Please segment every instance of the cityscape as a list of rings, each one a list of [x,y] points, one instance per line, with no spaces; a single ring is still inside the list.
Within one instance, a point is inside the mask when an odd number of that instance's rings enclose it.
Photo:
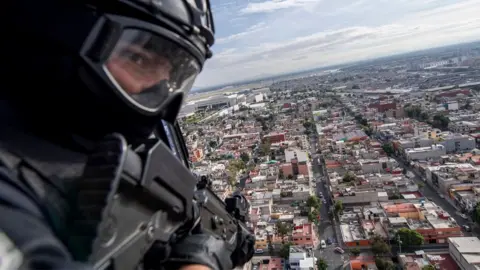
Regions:
[[[480,42],[476,42],[416,52],[346,65],[219,87],[195,92],[186,102],[178,118],[187,146],[192,167],[197,174],[210,176],[214,193],[223,199],[236,190],[241,190],[250,202],[248,225],[255,234],[255,257],[243,268],[252,270],[315,269],[389,270],[394,269],[423,270],[480,269],[480,132]]]

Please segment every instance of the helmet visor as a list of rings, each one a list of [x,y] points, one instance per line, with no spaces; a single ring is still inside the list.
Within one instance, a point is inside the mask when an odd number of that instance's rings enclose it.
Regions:
[[[144,30],[136,29],[125,29],[110,55],[104,65],[104,69],[108,77],[120,92],[124,96],[132,102],[141,107],[149,111],[157,111],[172,93],[182,91],[186,96],[193,85],[194,81],[200,70],[200,66],[193,56],[182,47],[174,43],[163,37]]]

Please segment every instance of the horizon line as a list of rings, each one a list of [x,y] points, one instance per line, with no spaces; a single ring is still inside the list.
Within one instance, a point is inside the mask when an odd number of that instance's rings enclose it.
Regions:
[[[191,93],[196,92],[200,90],[206,90],[225,87],[232,86],[240,84],[244,84],[277,78],[278,77],[289,75],[292,75],[300,73],[313,71],[321,69],[332,69],[335,67],[339,68],[350,65],[355,65],[364,62],[379,60],[385,58],[405,55],[434,49],[446,48],[446,47],[462,45],[478,43],[480,40],[475,41],[461,42],[447,45],[443,45],[429,48],[425,49],[419,49],[411,51],[393,54],[387,55],[386,56],[370,58],[362,60],[355,61],[329,65],[317,67],[285,73],[280,73],[273,75],[262,77],[241,80],[228,83],[219,84],[210,86],[199,87],[193,86]]]

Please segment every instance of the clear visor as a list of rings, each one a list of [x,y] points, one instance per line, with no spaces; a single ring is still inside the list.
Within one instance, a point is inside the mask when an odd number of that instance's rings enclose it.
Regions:
[[[104,65],[104,70],[112,82],[122,94],[135,103],[148,110],[157,110],[172,93],[179,91],[185,92],[185,96],[193,85],[194,81],[200,70],[200,66],[194,57],[180,46],[162,37],[146,31],[135,29],[125,29],[120,39],[108,59]]]

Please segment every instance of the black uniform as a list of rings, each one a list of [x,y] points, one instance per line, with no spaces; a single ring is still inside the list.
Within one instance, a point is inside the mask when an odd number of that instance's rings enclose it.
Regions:
[[[8,128],[3,130],[0,134],[0,207],[0,230],[3,234],[0,238],[0,253],[3,263],[0,268],[9,270],[20,269],[70,270],[83,269],[93,269],[86,263],[75,262],[74,257],[76,252],[85,247],[79,246],[81,235],[76,235],[73,216],[75,212],[75,205],[72,201],[75,197],[74,181],[80,177],[86,160],[86,154],[59,146],[37,137],[26,134],[21,130]],[[206,265],[213,269],[232,269],[232,264],[230,251],[224,247],[224,241],[208,235],[199,234],[188,237],[173,247],[170,259],[162,265],[168,269],[177,269],[185,265],[192,264]],[[72,137],[72,148],[79,148],[80,143]],[[88,148],[84,141],[82,145]]]
[[[68,213],[72,213],[72,207],[69,203],[69,195],[73,180],[81,174],[85,159],[85,155],[62,148],[35,137],[26,135],[14,130],[2,130],[1,135],[0,158],[1,162],[0,175],[0,229],[12,243],[14,249],[19,251],[2,254],[2,261],[7,256],[14,258],[21,256],[24,269],[90,269],[84,264],[79,264],[74,261],[67,247],[69,239]],[[2,245],[8,245],[4,238]],[[16,269],[13,264],[11,269]]]
[[[210,48],[213,44],[213,21],[208,1],[165,0],[155,1],[132,0],[94,1],[21,0],[5,2],[0,10],[4,41],[0,45],[0,58],[2,62],[0,100],[0,270],[37,269],[90,269],[89,264],[74,262],[78,258],[84,258],[81,235],[75,229],[75,188],[73,184],[80,177],[91,145],[109,133],[121,133],[129,143],[147,138],[161,119],[174,124],[182,103],[207,58],[211,56]],[[163,264],[168,270],[192,264],[200,264],[215,269],[228,269],[232,267],[231,254],[224,246],[224,241],[208,235],[196,234],[190,236],[173,248],[168,260]]]

